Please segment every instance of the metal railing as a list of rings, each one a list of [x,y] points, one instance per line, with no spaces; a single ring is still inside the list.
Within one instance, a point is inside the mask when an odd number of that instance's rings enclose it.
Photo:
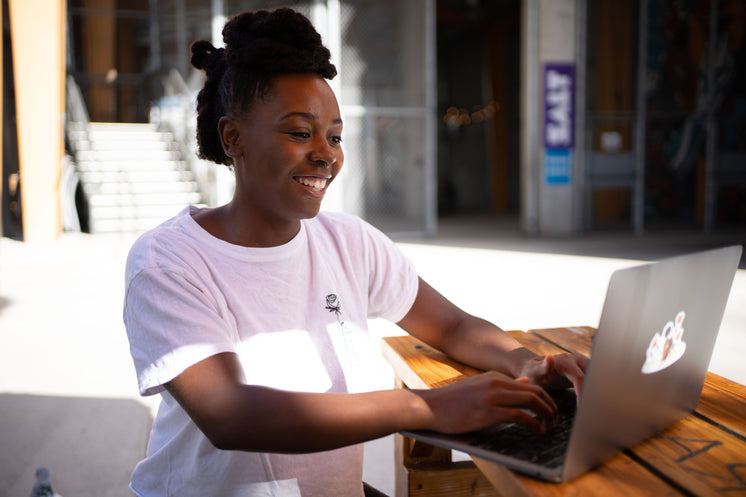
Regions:
[[[193,173],[204,201],[209,205],[215,205],[216,199],[214,184],[215,180],[214,171],[215,166],[198,158],[196,154],[197,145],[196,140],[196,94],[191,91],[180,73],[174,68],[161,77],[161,83],[164,89],[164,95],[151,109],[149,118],[150,122],[169,132],[173,135],[187,169]]]
[[[85,141],[90,142],[88,127],[90,119],[80,88],[72,75],[67,75],[66,82],[65,119],[64,130],[69,148],[68,152],[63,157],[61,167],[60,188],[59,186],[63,226],[66,231],[80,232],[82,228],[76,198],[78,190],[82,187],[78,170],[76,156],[79,151],[77,146],[80,136],[74,136],[74,132],[82,134]]]

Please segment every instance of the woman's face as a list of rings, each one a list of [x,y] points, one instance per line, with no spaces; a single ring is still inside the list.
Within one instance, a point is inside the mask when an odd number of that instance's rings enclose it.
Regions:
[[[285,226],[316,215],[328,187],[340,171],[344,158],[341,146],[342,121],[334,93],[323,78],[315,74],[281,75],[275,81],[266,97],[255,102],[247,114],[235,119],[222,119],[220,128],[226,153],[234,159],[236,182],[235,204],[269,225]]]

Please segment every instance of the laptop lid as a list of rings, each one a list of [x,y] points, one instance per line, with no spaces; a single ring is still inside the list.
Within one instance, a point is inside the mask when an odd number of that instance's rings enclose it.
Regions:
[[[613,273],[597,331],[569,446],[562,479],[569,480],[607,460],[621,450],[632,446],[656,434],[695,410],[698,403],[742,249],[739,245],[666,259],[652,263],[619,270]]]

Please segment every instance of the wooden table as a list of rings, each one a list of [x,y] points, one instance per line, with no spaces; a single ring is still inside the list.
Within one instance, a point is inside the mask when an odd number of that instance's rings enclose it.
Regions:
[[[651,439],[619,454],[608,462],[568,483],[555,484],[537,480],[518,474],[495,463],[472,457],[472,461],[453,462],[449,451],[396,435],[396,496],[567,496],[645,495],[666,496],[746,496],[746,387],[709,372],[696,412]],[[436,388],[480,372],[461,364],[410,336],[384,338],[383,353],[394,369],[398,387],[405,388]],[[530,349],[541,354],[571,351],[589,356],[594,329],[588,326],[539,330],[508,332]]]

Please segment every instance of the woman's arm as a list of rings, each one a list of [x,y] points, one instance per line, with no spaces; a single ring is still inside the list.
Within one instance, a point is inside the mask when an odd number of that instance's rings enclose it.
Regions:
[[[570,354],[539,356],[531,352],[497,326],[483,319],[470,315],[453,304],[420,278],[418,294],[411,309],[398,325],[413,336],[446,353],[457,360],[483,370],[499,371],[515,378],[526,377],[533,383],[546,387],[567,386],[572,384],[579,393],[587,359],[581,356]]]
[[[217,448],[291,453],[324,450],[386,435],[404,426],[416,425],[424,416],[422,403],[417,396],[406,390],[366,394],[364,401],[356,401],[355,395],[298,393],[245,384],[243,370],[238,357],[232,353],[222,353],[210,357],[190,367],[165,386],[167,390],[184,408],[197,425]]]
[[[467,432],[503,422],[516,422],[538,432],[555,423],[556,413],[551,400],[541,388],[514,380],[495,372],[467,379],[443,388],[421,391],[403,389],[356,394],[298,393],[245,384],[243,373],[238,357],[232,353],[222,353],[208,358],[192,366],[164,386],[181,405],[211,442],[219,449],[292,453],[313,452],[332,449],[381,437],[398,431],[426,429],[448,432]],[[536,413],[536,417],[526,414],[524,408]]]

